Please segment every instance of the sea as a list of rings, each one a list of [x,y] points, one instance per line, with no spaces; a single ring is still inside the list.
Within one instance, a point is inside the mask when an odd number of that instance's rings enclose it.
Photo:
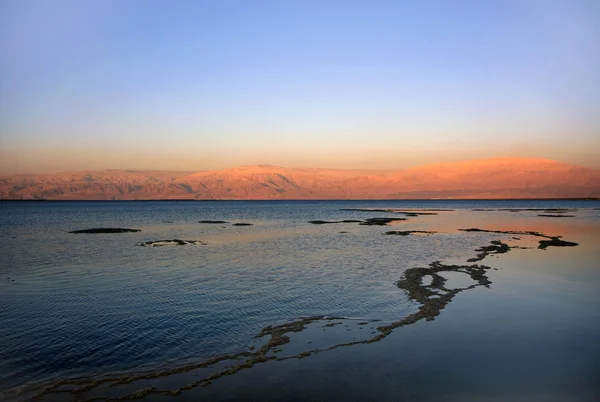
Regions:
[[[0,202],[0,400],[106,400],[141,399],[220,400],[552,401],[600,401],[600,200],[368,200],[364,201],[86,201]],[[483,264],[490,283],[483,285],[459,270],[444,274],[449,288],[461,289],[436,315],[398,326],[379,339],[381,329],[417,313],[421,305],[398,281],[412,268],[429,268],[435,261],[454,266]],[[468,262],[493,242],[510,245],[509,252],[490,252],[480,260]],[[69,233],[87,228],[129,228],[141,231],[128,233]],[[539,241],[557,236],[577,246],[539,248]],[[382,226],[347,222],[387,217],[405,218]],[[290,325],[279,341],[269,345],[269,328]],[[201,241],[193,243],[141,246],[147,242],[172,239]],[[269,351],[256,359],[259,350],[268,343]],[[420,231],[399,236],[388,231]],[[460,231],[475,228],[487,231]],[[309,223],[316,220],[335,223]]]

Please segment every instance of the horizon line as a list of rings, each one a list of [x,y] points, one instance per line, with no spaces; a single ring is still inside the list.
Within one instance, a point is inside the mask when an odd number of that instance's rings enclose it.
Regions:
[[[368,199],[363,199],[359,198],[355,199],[167,199],[163,198],[151,199],[82,199],[78,200],[72,199],[20,199],[0,198],[0,202],[346,202],[379,201],[383,202],[392,201],[439,201],[443,202],[450,201],[534,201],[556,200],[571,201],[577,200],[584,201],[591,201],[600,200],[600,197],[545,197],[543,198],[413,198],[404,198],[398,199],[392,198],[388,199],[384,198]]]

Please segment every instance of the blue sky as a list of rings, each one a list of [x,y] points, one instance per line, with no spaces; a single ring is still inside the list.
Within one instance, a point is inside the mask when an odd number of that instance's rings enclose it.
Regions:
[[[591,165],[600,155],[600,2],[592,0],[311,1],[263,1],[5,0],[0,3],[0,141],[1,171],[40,171],[109,168],[206,169],[245,164],[265,163],[294,166],[389,168],[441,161],[505,155],[547,157]]]

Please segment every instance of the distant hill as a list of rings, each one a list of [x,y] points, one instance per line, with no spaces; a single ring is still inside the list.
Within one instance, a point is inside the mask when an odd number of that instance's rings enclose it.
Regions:
[[[0,199],[32,199],[41,198],[50,200],[171,199],[411,199],[434,198],[569,198],[600,197],[600,170],[581,167],[546,159],[516,158],[496,158],[460,162],[426,165],[400,170],[373,171],[306,168],[291,168],[263,165],[197,172],[109,170],[51,174],[20,174],[0,177]]]

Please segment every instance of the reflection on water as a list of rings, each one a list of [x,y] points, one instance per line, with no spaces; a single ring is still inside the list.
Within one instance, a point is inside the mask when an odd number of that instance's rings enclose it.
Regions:
[[[547,332],[535,331],[530,324],[538,322],[544,331],[577,340],[588,353],[580,358],[555,336],[525,354],[528,359],[539,359],[542,351],[564,357],[585,377],[589,357],[600,350],[588,341],[600,336],[600,323],[592,308],[600,306],[597,263],[600,215],[589,202],[576,204],[575,218],[537,217],[537,212],[471,211],[483,203],[447,202],[437,215],[416,216],[397,223],[404,230],[434,230],[441,233],[429,236],[382,236],[387,227],[360,226],[355,223],[309,225],[308,220],[340,220],[390,216],[383,212],[339,211],[347,207],[435,208],[422,203],[363,202],[185,203],[65,203],[2,205],[0,337],[0,383],[2,388],[55,378],[92,375],[123,370],[148,370],[172,367],[218,355],[246,350],[262,327],[311,315],[328,315],[389,322],[413,313],[415,306],[394,284],[408,267],[426,267],[431,261],[463,261],[474,255],[474,250],[494,239],[535,246],[538,241],[501,234],[456,232],[460,228],[474,227],[499,230],[533,230],[580,243],[575,249],[514,250],[498,258],[489,256],[481,262],[502,269],[491,272],[492,288],[462,292],[434,322],[405,327],[379,343],[332,351],[300,360],[262,364],[230,377],[221,378],[202,391],[210,398],[236,398],[228,383],[249,381],[268,372],[291,370],[310,379],[312,385],[301,389],[325,396],[334,384],[351,380],[356,400],[360,382],[381,390],[381,396],[392,400],[381,382],[395,381],[404,384],[400,395],[433,396],[417,373],[456,370],[445,358],[480,367],[463,353],[497,360],[501,353],[489,353],[489,341],[476,336],[489,336],[493,327],[507,338],[499,344],[504,354],[519,362],[523,352],[520,341],[532,343],[534,335],[543,340]],[[370,327],[352,320],[321,332],[334,339],[361,339]],[[72,235],[66,231],[98,226],[135,227],[143,232],[112,235]],[[148,248],[134,246],[145,241],[174,238],[205,240],[209,245]],[[282,351],[327,341],[311,330],[298,333]],[[504,370],[495,369],[519,396],[541,388],[534,380],[529,390]],[[547,358],[545,375],[566,375],[556,359]],[[246,227],[198,224],[204,219],[254,223]],[[364,372],[369,367],[378,374],[407,357],[411,364],[403,363],[382,377]],[[271,399],[279,395],[274,390],[252,385],[249,389]],[[322,365],[332,372],[313,380],[315,365]],[[585,398],[597,388],[576,382]],[[571,391],[570,383],[559,389],[549,387],[548,395]],[[464,390],[454,390],[453,398],[467,397]],[[171,387],[180,377],[160,380]],[[486,388],[471,383],[473,395]],[[547,317],[570,317],[567,330],[564,321]],[[299,380],[290,387],[307,383]],[[511,353],[510,344],[520,353]],[[486,370],[495,370],[491,361]]]

